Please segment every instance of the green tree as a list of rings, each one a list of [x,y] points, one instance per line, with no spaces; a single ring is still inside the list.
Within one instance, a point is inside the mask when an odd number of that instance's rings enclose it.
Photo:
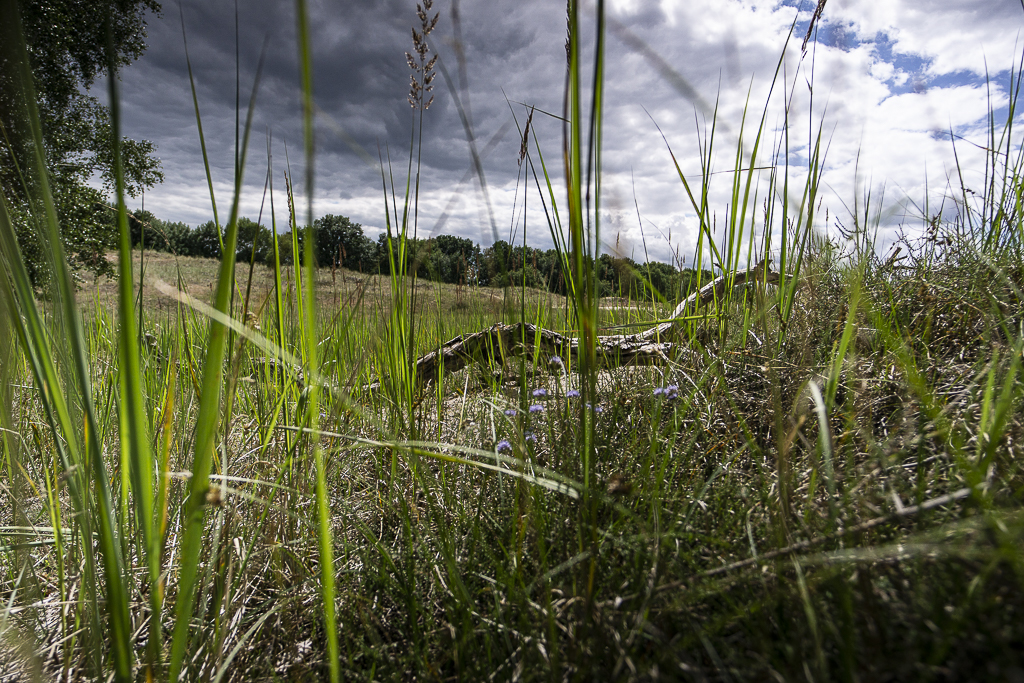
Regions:
[[[427,256],[429,256],[425,240],[408,237],[405,247],[406,252],[405,269],[406,274],[411,276],[415,267],[417,278],[430,279]],[[390,260],[388,244],[388,237],[387,233],[380,233],[372,252],[376,263],[377,271],[381,274],[390,274]],[[398,239],[393,237],[393,246],[397,256]],[[365,268],[364,271],[373,272]]]
[[[182,222],[174,222],[158,221],[158,228],[162,228],[162,238],[166,251],[183,255],[185,252],[186,246],[191,233],[190,227],[186,224]]]
[[[478,265],[480,249],[471,239],[448,235],[440,235],[429,240],[429,266],[428,270],[431,278],[445,283],[464,284],[470,284]]]
[[[87,91],[107,67],[107,47],[112,44],[115,68],[125,67],[140,57],[146,48],[146,11],[160,11],[157,0],[15,0],[0,4],[0,24],[2,32],[0,51],[0,189],[17,224],[19,240],[32,278],[39,284],[45,277],[45,259],[32,226],[39,186],[32,179],[33,138],[28,127],[27,92],[19,75],[23,67],[12,37],[20,24],[25,38],[49,181],[67,255],[72,266],[97,272],[113,272],[104,252],[115,244],[116,230],[106,195],[114,185],[111,120],[108,109]],[[150,141],[122,140],[123,175],[127,194],[134,197],[163,179]],[[101,179],[104,190],[96,189],[87,183],[93,176]]]
[[[168,222],[155,217],[151,212],[139,209],[129,213],[128,220],[132,246],[144,245],[144,249],[170,252],[180,255],[187,255],[192,231],[187,224],[180,222]]]
[[[648,286],[653,288],[659,296],[670,302],[674,302],[678,299],[679,275],[673,266],[659,262],[649,262],[642,269],[644,277]],[[644,297],[648,296],[645,291]]]
[[[128,223],[132,247],[143,246],[146,250],[169,251],[168,243],[164,223],[149,211],[138,209],[128,213]],[[111,213],[116,209],[111,207]]]
[[[220,258],[221,254],[220,238],[216,224],[212,220],[196,227],[190,234],[184,255],[212,258]]]
[[[501,286],[498,280],[507,274],[512,266],[512,246],[504,240],[498,240],[483,251],[480,279],[480,284],[484,286]]]
[[[369,269],[376,259],[374,243],[364,236],[361,224],[353,223],[348,217],[329,214],[314,221],[315,244],[314,249],[317,264],[322,267],[344,267],[351,270]]]
[[[236,261],[248,263],[255,254],[255,262],[265,263],[273,259],[273,250],[272,239],[269,229],[245,217],[240,217],[238,221],[238,229]]]

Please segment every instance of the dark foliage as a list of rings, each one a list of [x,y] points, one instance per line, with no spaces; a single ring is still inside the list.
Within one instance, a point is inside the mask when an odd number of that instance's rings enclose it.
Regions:
[[[273,262],[273,250],[272,239],[269,229],[247,218],[243,217],[238,219],[238,230],[236,260],[240,262],[248,262],[253,261],[264,264]]]
[[[131,0],[99,4],[83,0],[22,0],[5,4],[0,21],[6,30],[0,59],[0,122],[6,137],[0,147],[0,188],[11,209],[29,273],[38,285],[46,279],[46,254],[39,246],[34,222],[39,214],[41,186],[33,179],[35,169],[32,135],[27,124],[29,92],[19,77],[22,63],[14,38],[19,22],[23,28],[33,80],[34,99],[40,121],[48,179],[67,256],[72,267],[105,274],[114,272],[104,253],[116,244],[117,230],[104,192],[88,185],[87,181],[98,174],[107,193],[114,185],[111,123],[108,109],[87,92],[96,78],[106,70],[108,37],[112,42],[115,68],[128,66],[145,52],[146,12],[161,9],[156,0]],[[163,179],[151,142],[123,139],[121,145],[126,194],[134,197]]]
[[[568,281],[558,254],[555,249],[543,250],[499,241],[484,249],[467,238],[449,235],[441,235],[425,240],[409,238],[407,242],[405,270],[421,279],[452,284],[498,287],[529,287],[566,295]],[[603,254],[598,258],[596,266],[601,296],[617,296],[673,302],[680,300],[700,285],[711,281],[715,275],[705,269],[701,275],[690,269],[679,270],[668,264],[657,262],[639,264],[631,259]],[[327,215],[314,221],[315,257],[319,267],[342,268],[358,272],[389,274],[390,264],[387,235],[382,233],[376,242],[365,236],[361,225],[343,216]],[[138,247],[143,240],[146,248],[197,257],[220,258],[220,245],[215,224],[210,221],[190,230],[185,224],[165,222],[145,211],[137,211],[129,218],[133,245]],[[237,260],[272,265],[274,258],[271,232],[265,227],[243,216],[239,221]],[[278,235],[281,265],[292,264],[292,236],[289,232]],[[300,255],[305,234],[303,228],[297,235]]]
[[[315,241],[314,252],[317,264],[323,267],[342,267],[352,270],[375,270],[376,250],[374,243],[363,235],[362,226],[343,216],[337,216],[329,214],[313,222]]]
[[[215,258],[221,258],[221,238],[218,234],[218,229],[214,221],[207,221],[194,229],[186,242],[186,248],[185,255]]]

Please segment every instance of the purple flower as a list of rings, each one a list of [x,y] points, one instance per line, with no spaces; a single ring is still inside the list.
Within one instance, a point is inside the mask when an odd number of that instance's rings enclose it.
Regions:
[[[601,412],[602,414],[604,409],[601,405],[593,406],[589,403],[587,403],[587,408],[589,409],[593,408],[594,412],[600,414]]]
[[[678,398],[678,385],[673,384],[665,387],[658,387],[653,390],[654,396],[662,396],[667,399],[670,400]]]
[[[511,408],[504,410],[504,414],[509,417],[514,417],[517,413],[516,409],[512,408]]]
[[[579,391],[574,389],[571,389],[566,392],[566,397],[569,398],[577,398],[581,395]]]
[[[564,366],[563,361],[560,356],[555,355],[549,359],[549,363],[553,365]]]
[[[536,437],[532,431],[526,431],[524,434],[524,438],[527,442],[534,443],[536,442]]]
[[[548,392],[546,388],[537,388],[532,393],[533,397],[538,398],[542,398],[547,396]]]
[[[499,453],[508,452],[512,452],[512,447],[511,443],[507,440],[503,439],[496,444],[496,451]]]
[[[541,413],[545,410],[543,405],[538,404],[534,404],[529,406],[529,413],[533,414],[534,413]]]

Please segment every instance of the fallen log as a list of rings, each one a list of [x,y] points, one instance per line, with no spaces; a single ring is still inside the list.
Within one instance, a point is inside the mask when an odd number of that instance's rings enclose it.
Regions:
[[[436,380],[442,370],[454,372],[474,363],[492,362],[503,365],[509,358],[523,356],[544,366],[557,365],[553,358],[570,359],[572,366],[577,366],[580,340],[529,323],[497,324],[484,330],[456,337],[416,361],[416,377],[422,382]],[[751,283],[778,284],[781,274],[770,269],[763,262],[749,270],[717,278],[690,295],[675,308],[669,319],[640,333],[628,335],[597,336],[597,361],[603,367],[664,364],[680,345],[669,340],[684,315],[695,312],[723,296],[727,288],[744,286]]]

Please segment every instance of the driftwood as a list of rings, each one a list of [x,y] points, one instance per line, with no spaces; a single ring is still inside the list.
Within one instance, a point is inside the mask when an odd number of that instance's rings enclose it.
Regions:
[[[558,363],[553,357],[571,359],[573,367],[577,363],[580,340],[528,323],[498,324],[481,331],[458,336],[417,360],[416,373],[420,382],[436,380],[442,368],[451,373],[472,364],[490,361],[503,364],[511,357],[525,356],[545,366]],[[667,362],[679,345],[669,341],[682,316],[688,311],[694,311],[722,297],[729,286],[737,287],[753,283],[778,284],[781,274],[767,268],[763,262],[749,270],[717,278],[690,295],[677,306],[667,321],[636,334],[597,336],[597,359],[599,364],[606,367],[659,364]]]

